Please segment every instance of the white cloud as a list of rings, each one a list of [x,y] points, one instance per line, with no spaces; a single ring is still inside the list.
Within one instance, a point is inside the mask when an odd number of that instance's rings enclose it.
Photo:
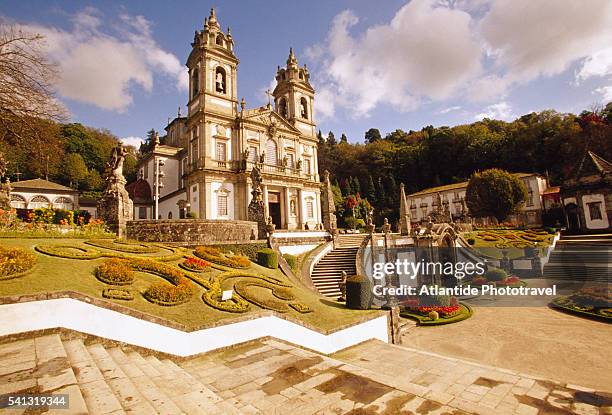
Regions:
[[[490,9],[479,23],[478,28],[485,46],[487,56],[493,60],[493,74],[489,75],[489,79],[480,80],[472,90],[476,92],[472,97],[478,99],[488,99],[502,94],[514,84],[527,82],[542,76],[550,77],[564,72],[572,63],[584,60],[585,64],[579,75],[584,78],[602,67],[601,53],[607,49],[612,38],[612,3],[608,0],[592,0],[587,4],[570,0],[497,0],[491,4]]]
[[[343,11],[334,18],[325,45],[318,45],[310,49],[309,56],[322,55],[322,69],[317,88],[333,91],[333,104],[327,104],[327,111],[339,105],[350,109],[355,116],[365,116],[379,104],[388,104],[400,111],[413,110],[422,99],[442,100],[449,97],[463,84],[480,70],[479,57],[481,49],[470,33],[471,16],[462,10],[436,6],[430,0],[414,0],[400,8],[389,23],[370,27],[362,35],[354,36],[348,32],[358,23],[358,17],[350,10]]]
[[[133,101],[133,87],[137,86],[148,92],[152,91],[154,75],[161,75],[171,78],[179,90],[187,90],[187,75],[178,58],[171,53],[164,50],[153,39],[150,24],[144,17],[122,15],[111,31],[102,29],[102,21],[98,16],[99,12],[92,8],[87,8],[72,17],[73,26],[71,30],[65,30],[54,27],[31,24],[20,25],[25,30],[44,35],[46,46],[45,50],[51,60],[57,62],[60,72],[60,78],[56,86],[58,93],[63,97],[91,104],[106,110],[124,112]]]
[[[135,136],[127,136],[129,137],[124,137],[120,138],[120,141],[124,144],[128,146],[133,146],[138,150],[141,144],[145,141],[144,138]]]
[[[355,117],[363,117],[382,104],[390,105],[397,111],[415,110],[422,102],[443,101],[460,96],[478,102],[505,102],[513,87],[543,77],[552,77],[565,71],[573,65],[577,65],[576,81],[596,76],[602,77],[612,75],[612,2],[608,0],[592,0],[588,5],[571,0],[412,0],[399,9],[391,21],[356,30],[359,18],[353,11],[345,10],[333,19],[326,41],[307,48],[305,56],[316,63],[312,78],[325,106],[321,114],[330,118],[337,109],[343,108]]]
[[[459,110],[463,107],[459,106],[450,106],[452,107],[445,108],[439,111],[439,114],[447,114],[447,113]]]
[[[486,107],[482,113],[478,114],[473,118],[476,120],[481,120],[485,118],[503,120],[509,121],[513,118],[512,107],[506,102],[500,102]]]
[[[606,87],[601,87],[596,89],[594,92],[602,95],[602,100],[606,103],[612,101],[612,86],[604,86]]]

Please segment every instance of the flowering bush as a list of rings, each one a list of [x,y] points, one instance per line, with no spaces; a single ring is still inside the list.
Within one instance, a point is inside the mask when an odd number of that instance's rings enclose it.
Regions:
[[[163,278],[173,285],[169,285],[163,282],[152,284],[143,294],[148,300],[161,305],[175,305],[189,300],[193,293],[194,288],[191,282],[182,271],[172,266],[161,263],[154,260],[141,258],[129,259],[130,266],[135,270],[153,273]]]
[[[424,315],[428,315],[432,312],[437,312],[441,316],[446,318],[454,316],[460,312],[460,305],[454,305],[452,306],[421,306],[417,309],[420,313]]]
[[[497,282],[497,285],[501,285],[510,286],[519,284],[521,281],[519,277],[514,275],[510,276],[509,276],[503,280]]]
[[[32,268],[36,262],[36,257],[32,253],[20,248],[8,248],[0,247],[0,278],[8,277],[13,275],[22,273]]]
[[[134,279],[134,272],[131,268],[128,260],[115,258],[106,261],[96,268],[95,275],[99,280],[105,283],[113,285],[128,285],[132,283]]]
[[[202,259],[194,257],[188,257],[182,264],[186,269],[201,272],[209,269],[211,265],[211,263]]]
[[[472,280],[471,284],[476,285],[484,285],[489,283],[489,282],[486,278],[482,277],[477,277]]]
[[[232,268],[245,269],[250,267],[250,261],[247,257],[240,255],[234,255],[222,253],[219,249],[207,246],[197,246],[194,252],[197,257],[217,264],[227,266]]]

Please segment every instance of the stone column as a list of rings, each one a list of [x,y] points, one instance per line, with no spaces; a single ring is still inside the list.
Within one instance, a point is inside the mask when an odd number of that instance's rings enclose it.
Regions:
[[[321,212],[321,203],[320,194],[319,192],[315,192],[315,212],[314,212],[317,225],[321,223],[322,223]]]
[[[285,207],[286,229],[289,229],[290,213],[290,188],[285,186],[284,191],[285,189],[284,195],[285,203]]]
[[[329,173],[326,169],[324,173],[324,179],[322,189],[321,188],[322,194],[320,194],[321,204],[319,204],[319,212],[321,215],[321,220],[325,229],[329,232],[333,234],[337,227],[337,220],[335,214],[335,208],[332,189],[329,177]]]
[[[303,198],[303,193],[302,189],[298,189],[297,206],[297,229],[302,230],[304,229],[303,212],[303,203],[302,196]]]
[[[268,189],[267,185],[263,185],[263,195],[264,211],[264,215],[266,219],[266,221],[269,216],[268,196]]]

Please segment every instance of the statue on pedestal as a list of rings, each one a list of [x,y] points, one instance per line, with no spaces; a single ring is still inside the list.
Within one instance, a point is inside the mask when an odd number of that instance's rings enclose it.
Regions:
[[[105,176],[106,188],[102,197],[97,207],[99,217],[104,221],[111,231],[116,232],[119,238],[125,237],[126,229],[126,223],[133,219],[133,204],[125,187],[126,181],[123,175],[123,165],[127,151],[120,142],[112,150],[110,160],[107,162]]]
[[[262,183],[263,179],[259,167],[255,164],[251,171],[251,181],[252,189],[251,193],[252,197],[251,201],[248,207],[248,220],[256,222],[258,226],[258,239],[266,239],[267,233],[267,225],[265,217],[265,208],[262,196],[263,193],[262,188]]]

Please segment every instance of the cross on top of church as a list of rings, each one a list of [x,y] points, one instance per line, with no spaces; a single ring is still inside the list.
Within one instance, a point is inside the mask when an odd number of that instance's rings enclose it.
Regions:
[[[267,97],[268,95],[268,108],[272,107],[271,106],[272,93],[269,88],[268,90],[267,88],[266,93]]]

